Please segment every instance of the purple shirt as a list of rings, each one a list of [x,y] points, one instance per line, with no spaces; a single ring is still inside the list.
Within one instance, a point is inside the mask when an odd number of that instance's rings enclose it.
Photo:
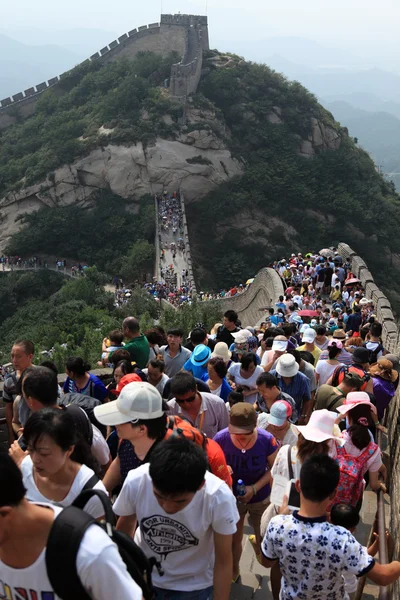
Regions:
[[[238,479],[243,479],[244,484],[248,486],[256,483],[265,473],[269,468],[267,458],[277,450],[278,446],[276,441],[272,434],[264,430],[258,429],[258,437],[255,445],[244,453],[232,443],[228,428],[222,430],[215,435],[214,439],[221,447],[225,455],[227,463],[232,469],[233,489],[235,492]],[[258,492],[248,503],[252,503],[259,502],[266,499],[270,494],[271,488],[269,484],[262,488]]]
[[[380,377],[373,377],[373,393],[375,398],[375,402],[377,410],[377,414],[379,421],[383,418],[385,410],[389,404],[391,400],[395,394],[395,387],[393,383]]]

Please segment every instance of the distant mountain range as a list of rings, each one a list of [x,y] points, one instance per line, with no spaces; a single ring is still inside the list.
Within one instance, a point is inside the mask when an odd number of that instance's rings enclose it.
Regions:
[[[49,79],[71,68],[113,40],[116,36],[112,32],[80,29],[69,31],[44,32],[39,30],[14,31],[12,37],[0,29],[0,99],[10,96]],[[42,44],[45,39],[47,44]]]

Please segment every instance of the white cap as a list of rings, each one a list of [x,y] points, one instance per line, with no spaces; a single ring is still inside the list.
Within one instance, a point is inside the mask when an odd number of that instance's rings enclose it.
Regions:
[[[117,400],[95,407],[94,412],[96,419],[101,423],[105,425],[113,426],[139,420],[155,419],[160,417],[164,414],[162,397],[156,388],[147,382],[132,382],[123,388]]]
[[[247,329],[242,329],[240,330],[231,334],[236,342],[239,337],[240,341],[241,339],[245,339],[246,340],[253,335],[252,332]],[[242,343],[244,342],[240,342],[238,343]]]
[[[287,340],[283,341],[284,340],[278,340],[274,339],[272,346],[272,350],[275,351],[279,351],[283,352],[287,350],[288,341]]]
[[[310,328],[309,328],[305,330],[302,336],[302,341],[305,343],[313,343],[315,340],[316,335],[316,331],[314,329]]]

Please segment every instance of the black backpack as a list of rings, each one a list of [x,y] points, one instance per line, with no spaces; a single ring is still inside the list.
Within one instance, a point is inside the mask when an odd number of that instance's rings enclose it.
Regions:
[[[75,393],[68,393],[63,395],[59,403],[61,407],[62,406],[67,407],[71,405],[76,405],[83,409],[88,417],[91,423],[97,427],[105,438],[107,430],[105,426],[98,422],[94,414],[94,407],[102,405],[101,401],[95,398],[83,394]]]
[[[373,350],[368,350],[369,352],[369,363],[370,365],[375,364],[378,362],[378,357],[379,353],[383,351],[384,349],[383,345],[380,342],[377,347]],[[364,344],[364,347],[366,347],[366,344]]]
[[[88,528],[94,524],[102,528],[117,546],[121,557],[125,564],[130,575],[142,590],[144,600],[153,600],[154,596],[151,575],[153,566],[156,565],[161,575],[161,568],[155,559],[148,559],[143,552],[128,535],[114,528],[114,515],[110,501],[104,492],[92,489],[85,489],[74,501],[71,506],[64,509],[55,519],[48,538],[45,558],[48,577],[55,593],[63,600],[91,600],[90,596],[83,587],[77,572],[76,561],[81,542]],[[90,515],[82,510],[92,496],[97,496],[104,507],[105,520],[99,523]]]

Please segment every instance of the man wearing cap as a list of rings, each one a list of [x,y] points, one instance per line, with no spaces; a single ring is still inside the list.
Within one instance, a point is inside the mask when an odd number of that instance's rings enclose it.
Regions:
[[[192,373],[194,377],[204,380],[208,380],[207,363],[211,356],[211,349],[207,346],[203,344],[196,345],[190,357],[186,362],[183,367],[184,370]]]
[[[336,358],[339,362],[344,364],[348,366],[352,365],[353,358],[352,354],[346,351],[344,347],[343,347],[340,353]],[[346,335],[343,329],[336,329],[333,334],[332,339],[335,340],[339,340],[343,345],[346,340]],[[323,350],[322,350],[320,355],[319,360],[327,360],[329,357],[329,351],[327,347]]]
[[[272,350],[271,358],[268,363],[264,365],[264,371],[269,372],[274,366],[277,360],[287,351],[288,343],[288,339],[283,335],[277,335],[274,339],[271,350]]]
[[[327,409],[329,411],[334,411],[338,407],[342,405],[347,395],[352,392],[361,390],[362,380],[356,373],[346,373],[340,383],[336,386],[325,384],[321,385],[317,391],[315,398],[315,410]]]
[[[292,397],[280,389],[278,383],[276,376],[269,373],[263,373],[258,378],[256,383],[257,385],[258,395],[257,400],[254,406],[257,411],[266,414],[270,413],[272,407],[275,402],[279,400],[284,400],[291,406],[292,412],[291,420],[297,423],[298,417],[296,403]]]
[[[225,403],[221,398],[211,393],[199,392],[195,381],[191,373],[183,371],[177,374],[171,381],[171,392],[175,398],[168,400],[169,414],[177,415],[185,419],[201,431],[209,438],[213,438],[217,432],[228,426],[229,418]]]
[[[201,448],[188,440],[177,437],[164,441],[153,451],[150,462],[130,472],[113,507],[115,513],[119,516],[116,528],[130,536],[135,535],[135,541],[149,559],[154,558],[162,565],[162,573],[153,568],[152,578],[156,599],[176,598],[188,600],[209,600],[213,597],[219,600],[229,600],[232,576],[232,536],[236,531],[239,517],[234,497],[226,484],[207,470],[207,460]]]
[[[297,436],[291,426],[292,408],[288,402],[283,400],[278,400],[271,405],[270,413],[262,413],[258,415],[257,423],[257,427],[264,429],[273,435],[280,446],[288,445],[293,447],[297,442]]]
[[[237,531],[233,539],[233,578],[235,582],[239,574],[239,563],[242,550],[242,540],[245,515],[249,512],[256,539],[255,547],[256,553],[260,554],[260,525],[261,517],[267,505],[270,493],[271,471],[277,452],[278,447],[275,438],[269,433],[264,430],[257,428],[257,415],[255,409],[249,404],[240,402],[231,407],[229,422],[229,427],[219,432],[215,437],[215,441],[220,445],[233,472],[233,489],[235,493],[239,478],[243,481],[246,491],[245,495],[238,497],[237,505],[240,516],[240,520],[237,526]]]
[[[167,414],[168,407],[155,387],[146,382],[133,382],[125,384],[125,380],[132,375],[124,377],[120,382],[123,386],[117,400],[98,406],[99,410],[95,412],[96,419],[101,423],[108,426],[115,426],[120,442],[118,446],[118,453],[107,472],[103,482],[110,494],[113,489],[124,482],[129,472],[148,462],[154,447],[167,436],[168,419]],[[231,481],[224,456],[219,452],[219,446],[210,438],[207,442],[207,454],[212,472],[225,481],[230,485]]]
[[[183,336],[183,331],[178,328],[168,329],[167,338],[168,345],[161,346],[160,353],[165,363],[165,374],[171,378],[182,369],[184,365],[191,355],[190,351],[182,346]]]
[[[281,390],[289,395],[294,399],[299,417],[299,424],[306,423],[313,409],[313,404],[311,396],[310,385],[308,378],[303,373],[299,372],[299,367],[294,357],[290,354],[285,354],[278,359],[276,369],[270,372],[277,377],[278,383]]]
[[[309,352],[313,355],[314,359],[314,364],[317,363],[321,354],[321,350],[315,345],[316,331],[310,327],[303,332],[302,340],[303,344],[296,349],[301,352],[301,351],[305,351]]]

